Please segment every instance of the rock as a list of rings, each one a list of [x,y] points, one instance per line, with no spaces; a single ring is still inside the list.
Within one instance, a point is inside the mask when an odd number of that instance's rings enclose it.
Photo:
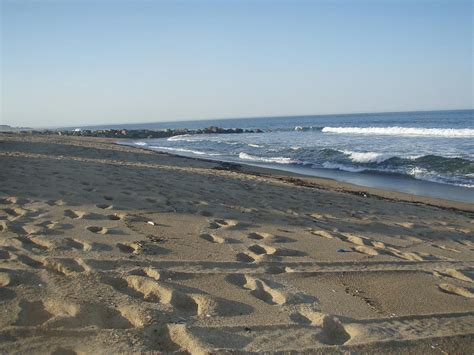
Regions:
[[[190,134],[230,134],[253,133],[263,133],[263,131],[259,129],[253,130],[245,130],[241,128],[231,128],[227,129],[214,126],[211,126],[206,128],[191,130],[185,128],[157,130],[145,129],[130,130],[126,129],[114,129],[86,130],[79,129],[69,130],[41,130],[20,131],[21,134],[38,135],[49,135],[72,136],[96,137],[109,138],[119,138],[142,139],[164,138],[181,135]]]

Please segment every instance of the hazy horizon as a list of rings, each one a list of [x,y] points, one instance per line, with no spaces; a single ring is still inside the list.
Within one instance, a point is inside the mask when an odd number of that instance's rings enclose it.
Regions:
[[[448,111],[446,112],[463,111],[474,111],[474,108],[453,108],[455,109],[431,110],[421,110],[399,111],[387,111],[365,112],[350,112],[332,113],[310,114],[276,115],[249,116],[231,117],[219,117],[180,119],[176,120],[148,121],[136,121],[114,122],[100,123],[100,122],[88,124],[65,125],[53,126],[11,126],[14,127],[20,127],[40,129],[47,129],[70,128],[74,127],[78,128],[83,127],[100,127],[124,125],[143,125],[159,123],[161,124],[172,123],[197,122],[229,120],[246,120],[270,118],[275,119],[296,118],[327,116],[344,116],[370,114],[389,114],[406,113],[439,112]]]
[[[116,1],[6,1],[1,2],[2,15],[1,94],[1,124],[34,127],[62,127],[242,118],[300,116],[378,112],[460,110],[473,109],[472,6],[471,1],[297,1],[243,1],[239,2],[197,1],[182,2]]]

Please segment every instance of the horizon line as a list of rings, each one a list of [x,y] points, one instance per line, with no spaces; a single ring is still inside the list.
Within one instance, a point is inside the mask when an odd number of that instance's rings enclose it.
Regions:
[[[379,114],[402,113],[434,112],[447,111],[465,111],[474,110],[474,106],[470,108],[433,109],[410,110],[394,111],[355,112],[335,113],[307,114],[275,115],[244,116],[234,117],[217,117],[211,118],[179,119],[171,121],[148,121],[125,123],[126,122],[116,123],[110,123],[88,124],[65,126],[29,126],[25,127],[17,126],[9,126],[15,128],[53,129],[66,128],[96,127],[103,126],[130,125],[139,125],[159,123],[161,124],[183,122],[207,121],[226,120],[241,120],[265,118],[294,118],[301,117],[324,116],[358,115],[367,114]]]

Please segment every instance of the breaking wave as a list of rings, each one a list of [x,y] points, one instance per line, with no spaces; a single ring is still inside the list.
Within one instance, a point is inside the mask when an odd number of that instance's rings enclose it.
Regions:
[[[351,160],[354,162],[359,163],[374,163],[372,162],[380,163],[384,161],[393,157],[395,155],[372,152],[358,152],[347,150],[343,150],[342,153],[346,154],[349,158]]]
[[[244,152],[240,152],[239,154],[239,158],[243,160],[259,162],[269,163],[286,164],[290,164],[295,163],[297,162],[291,159],[292,158],[284,157],[261,157],[248,154]]]
[[[450,138],[459,138],[474,137],[474,129],[464,128],[466,129],[438,128],[425,128],[403,127],[398,127],[393,127],[324,127],[322,130],[323,133],[350,134],[377,135],[411,136],[441,137]]]
[[[185,153],[189,153],[199,155],[218,156],[222,154],[204,152],[202,151],[193,150],[182,148],[175,148],[159,146],[150,146],[151,149],[160,150],[165,150],[169,151]]]

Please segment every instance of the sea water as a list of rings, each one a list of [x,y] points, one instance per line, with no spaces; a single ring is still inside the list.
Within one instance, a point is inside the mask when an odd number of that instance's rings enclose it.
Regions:
[[[286,170],[307,175],[321,176],[372,187],[470,202],[474,202],[474,110],[449,111],[351,114],[215,120],[131,125],[126,128],[187,128],[192,129],[216,126],[225,128],[262,129],[265,133],[184,135],[161,139],[130,141],[126,143],[157,151],[164,151],[181,155],[256,165]]]

